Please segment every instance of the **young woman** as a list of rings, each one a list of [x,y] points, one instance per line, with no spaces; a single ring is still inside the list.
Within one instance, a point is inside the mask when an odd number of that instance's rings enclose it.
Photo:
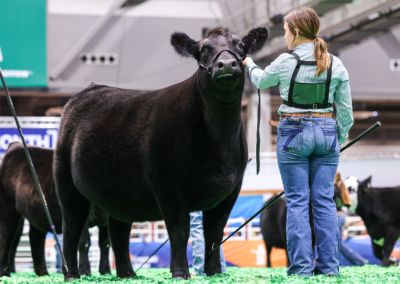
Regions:
[[[293,54],[283,53],[263,71],[248,57],[243,62],[254,85],[259,88],[267,88],[279,83],[280,92],[283,102],[279,109],[280,121],[278,126],[277,147],[277,157],[287,202],[287,248],[291,265],[288,269],[288,275],[295,274],[305,277],[319,274],[339,275],[339,246],[340,240],[335,203],[333,199],[334,189],[334,179],[339,160],[340,148],[347,138],[347,134],[353,123],[351,98],[348,73],[339,59],[327,53],[326,43],[318,37],[320,22],[316,13],[312,8],[303,7],[290,12],[285,18],[284,26],[286,43]],[[309,219],[309,202],[311,198],[316,237],[317,255],[315,269],[313,263],[313,252]],[[332,119],[332,102],[336,104],[337,120]]]

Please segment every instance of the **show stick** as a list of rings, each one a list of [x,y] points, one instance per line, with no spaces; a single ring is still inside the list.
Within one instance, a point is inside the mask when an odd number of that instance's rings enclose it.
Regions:
[[[55,238],[62,257],[63,265],[65,268],[65,272],[68,272],[68,268],[55,230],[55,227],[52,221],[47,205],[46,201],[39,182],[31,157],[26,144],[25,139],[20,126],[9,92],[3,76],[1,68],[0,69],[0,75],[1,79],[6,95],[7,100],[19,132],[24,149],[28,162],[30,168],[42,203],[51,229],[53,234]]]

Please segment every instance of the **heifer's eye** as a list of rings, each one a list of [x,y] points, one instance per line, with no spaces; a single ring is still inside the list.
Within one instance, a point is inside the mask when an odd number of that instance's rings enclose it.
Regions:
[[[238,44],[238,48],[241,49],[243,49],[244,45],[242,42],[239,42]]]
[[[201,50],[202,53],[206,53],[208,50],[209,49],[205,47],[204,46]]]

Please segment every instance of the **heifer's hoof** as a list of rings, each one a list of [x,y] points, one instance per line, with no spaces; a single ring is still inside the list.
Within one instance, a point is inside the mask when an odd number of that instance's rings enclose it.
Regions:
[[[109,267],[103,268],[105,267],[100,267],[99,269],[99,273],[102,275],[111,274],[111,271]]]
[[[112,275],[111,271],[104,271],[106,272],[100,271],[100,275]]]
[[[175,272],[177,273],[173,273],[172,277],[175,279],[178,279],[187,280],[191,279],[191,277],[189,273],[179,272]]]
[[[72,280],[79,279],[80,277],[80,275],[76,274],[69,273],[65,274],[64,282],[65,280],[65,282],[70,281],[74,281]]]
[[[136,276],[136,273],[133,271],[128,271],[130,272],[121,273],[117,273],[117,277],[121,278],[128,279],[132,278]]]
[[[179,276],[175,277],[172,278],[176,279],[181,280],[189,280],[192,278],[189,276],[185,277]]]

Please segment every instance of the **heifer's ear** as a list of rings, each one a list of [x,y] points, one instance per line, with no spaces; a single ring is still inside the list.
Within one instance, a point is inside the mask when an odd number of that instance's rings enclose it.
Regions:
[[[199,60],[200,51],[199,48],[199,43],[192,39],[187,35],[184,33],[180,32],[176,32],[171,35],[171,44],[174,48],[176,52],[180,55],[184,57],[193,57],[197,60]]]
[[[366,188],[370,188],[371,186],[371,182],[372,176],[369,176],[368,178],[360,182],[359,181],[358,190],[359,191]]]
[[[366,188],[370,188],[371,186],[371,182],[372,176],[369,176],[368,178],[360,182],[360,184],[361,184]]]
[[[260,28],[255,28],[249,31],[248,35],[247,35],[242,38],[242,42],[244,43],[244,50],[245,54],[253,54],[257,52],[261,49],[268,38],[269,36],[269,31],[268,29],[263,27],[258,27]]]

